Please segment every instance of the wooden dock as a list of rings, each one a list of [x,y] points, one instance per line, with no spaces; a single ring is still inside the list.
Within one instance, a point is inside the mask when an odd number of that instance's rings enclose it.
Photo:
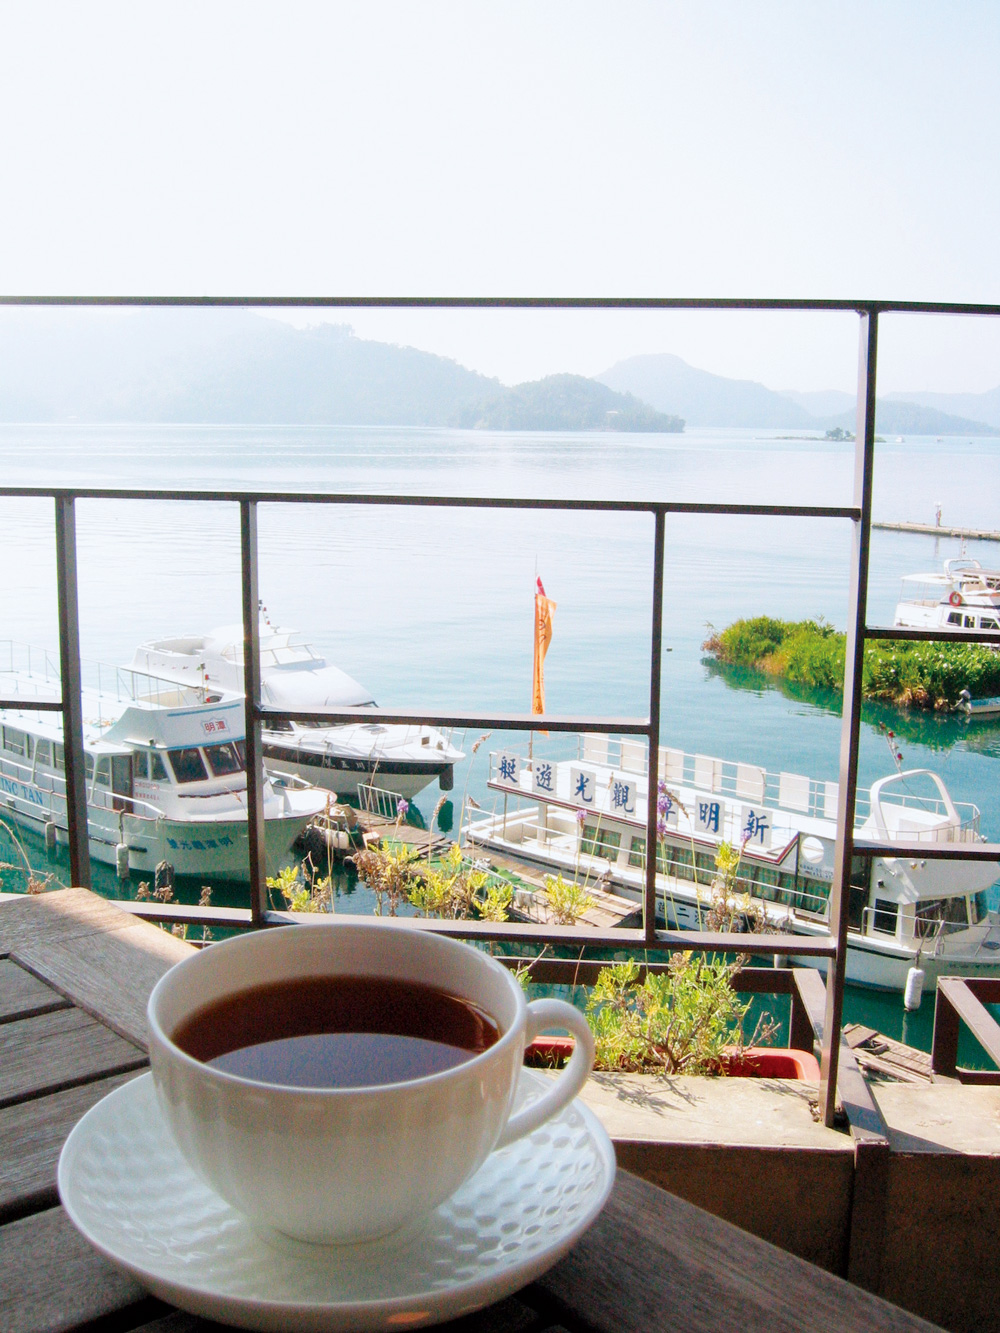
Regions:
[[[892,531],[975,540],[1000,542],[1000,531],[983,529],[965,528],[933,524],[927,524],[912,522],[873,522],[872,528]]]
[[[907,1045],[861,1024],[845,1024],[843,1028],[844,1039],[853,1051],[858,1064],[865,1076],[873,1081],[930,1084],[933,1080],[930,1053]]]

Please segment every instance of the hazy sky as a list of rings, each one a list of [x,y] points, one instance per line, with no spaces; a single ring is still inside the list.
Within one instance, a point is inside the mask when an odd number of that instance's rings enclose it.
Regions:
[[[0,290],[6,293],[763,295],[914,298],[1000,302],[1000,4],[970,0],[789,3],[704,0],[405,3],[44,3],[0,4]],[[592,373],[635,351],[673,351],[699,366],[785,388],[854,388],[857,334],[853,317],[412,315],[336,315],[363,334],[430,347],[510,381],[564,369]],[[882,389],[983,390],[1000,384],[1000,321],[887,320],[881,350]]]

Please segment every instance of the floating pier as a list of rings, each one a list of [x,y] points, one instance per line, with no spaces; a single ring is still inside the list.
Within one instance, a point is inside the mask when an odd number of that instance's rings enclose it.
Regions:
[[[900,522],[873,522],[871,526],[876,529],[963,539],[1000,542],[1000,531],[983,529],[966,528],[904,521]]]
[[[873,1081],[910,1083],[926,1085],[933,1082],[931,1054],[907,1045],[866,1026],[854,1023],[843,1025],[843,1037],[853,1052],[858,1064],[865,1076]]]

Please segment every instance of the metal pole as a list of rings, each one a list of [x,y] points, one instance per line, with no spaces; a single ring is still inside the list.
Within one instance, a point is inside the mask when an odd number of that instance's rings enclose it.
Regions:
[[[74,497],[57,494],[55,501],[57,583],[65,783],[71,884],[89,889],[91,884],[82,707],[78,593]]]
[[[854,816],[856,799],[869,557],[876,400],[877,312],[872,310],[861,313],[859,337],[859,370],[854,485],[854,502],[860,512],[853,524],[850,568],[849,597],[838,795],[838,813],[833,880],[830,903],[830,922],[837,952],[828,964],[825,1015],[821,1065],[820,1101],[826,1125],[833,1126],[836,1103],[838,1068],[847,951],[851,870],[854,847]]]
[[[663,589],[665,529],[665,511],[658,507],[655,518],[650,666],[649,724],[648,739],[646,862],[643,920],[646,940],[653,944],[656,935],[655,898],[657,860],[657,812],[662,641]]]
[[[254,926],[263,925],[267,908],[263,758],[260,717],[261,692],[257,544],[257,506],[255,501],[244,499],[240,501],[242,576],[242,600],[244,643],[245,733],[247,785],[248,841],[251,920]]]

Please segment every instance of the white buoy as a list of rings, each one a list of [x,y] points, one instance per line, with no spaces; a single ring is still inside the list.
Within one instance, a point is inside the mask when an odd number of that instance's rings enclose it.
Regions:
[[[50,820],[45,823],[44,830],[44,837],[46,850],[50,852],[55,850],[57,841],[56,836],[56,823]]]
[[[926,972],[920,967],[915,965],[908,970],[904,991],[904,1008],[908,1011],[915,1011],[920,1007]]]
[[[120,843],[116,845],[115,853],[116,859],[116,871],[119,879],[127,879],[129,875],[129,850],[127,844]]]

